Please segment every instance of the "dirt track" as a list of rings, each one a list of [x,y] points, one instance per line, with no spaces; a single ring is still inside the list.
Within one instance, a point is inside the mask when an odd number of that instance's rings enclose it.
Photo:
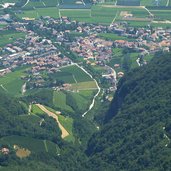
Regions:
[[[58,116],[54,113],[45,108],[44,106],[40,104],[36,104],[36,106],[37,106],[43,111],[47,114],[49,115],[47,116],[50,116],[54,118],[58,124],[59,127],[62,132],[62,133],[61,137],[64,138],[68,136],[69,136],[69,134],[67,130],[63,127],[59,121]]]

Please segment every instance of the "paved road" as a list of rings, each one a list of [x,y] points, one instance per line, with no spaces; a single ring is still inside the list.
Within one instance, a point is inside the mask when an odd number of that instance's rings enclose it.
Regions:
[[[40,104],[36,104],[36,106],[37,106],[43,111],[47,114],[49,114],[47,115],[53,117],[56,121],[59,127],[62,132],[62,133],[61,137],[64,138],[68,136],[69,136],[69,134],[67,130],[63,127],[59,121],[58,116],[54,113],[45,108],[44,106]]]
[[[100,93],[101,89],[98,84],[97,82],[90,73],[87,72],[83,67],[78,65],[77,63],[72,63],[81,69],[95,81],[98,91],[93,98],[92,102],[89,107],[87,111],[82,114],[82,118],[83,117],[91,110],[93,109],[91,108],[93,108],[95,104],[95,100],[96,98]]]
[[[27,1],[22,7],[22,8],[26,6],[29,2],[31,0],[27,0]]]

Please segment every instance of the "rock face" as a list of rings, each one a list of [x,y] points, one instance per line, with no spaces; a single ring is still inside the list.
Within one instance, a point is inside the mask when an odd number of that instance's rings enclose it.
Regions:
[[[102,130],[95,135],[93,135],[88,145],[87,153],[89,157],[89,161],[86,167],[96,170],[126,170],[130,171],[147,170],[171,170],[171,145],[170,141],[171,135],[171,66],[171,54],[167,54],[160,57],[157,57],[151,61],[151,63],[138,69],[132,71],[121,80],[107,116],[106,117],[106,122]]]

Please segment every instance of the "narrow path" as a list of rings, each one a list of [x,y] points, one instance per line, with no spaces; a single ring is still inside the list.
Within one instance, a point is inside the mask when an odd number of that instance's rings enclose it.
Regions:
[[[144,6],[141,7],[146,10],[150,15],[151,16],[153,17],[155,15],[153,14]]]
[[[29,104],[28,113],[29,116],[31,114],[32,104]]]
[[[85,0],[81,0],[84,6],[86,5],[84,1]]]
[[[59,18],[61,18],[60,8],[59,11]]]
[[[24,83],[21,89],[22,95],[24,95],[26,91],[26,83]]]
[[[53,117],[56,121],[62,133],[61,138],[62,136],[62,140],[63,139],[68,136],[69,136],[69,134],[67,130],[63,127],[59,121],[58,116],[54,113],[45,108],[44,106],[40,104],[36,104],[37,108],[38,107],[47,114],[49,114],[47,115]]]
[[[1,85],[2,89],[6,91],[7,93],[8,91],[1,83],[0,87]]]
[[[43,140],[44,145],[46,152],[48,152],[48,148],[47,145],[46,140]]]
[[[75,83],[78,83],[75,77],[76,76],[72,74],[73,80],[74,78]]]
[[[164,133],[164,139],[165,137],[168,141],[169,142],[165,144],[165,146],[166,148],[171,141],[169,137]],[[164,132],[165,131],[165,127],[163,127]]]
[[[118,15],[118,11],[117,11],[115,16],[110,25],[110,28],[112,26],[116,19]]]
[[[72,63],[75,65],[85,72],[86,74],[90,76],[90,78],[92,78],[95,82],[96,85],[98,89],[98,91],[93,98],[92,102],[89,107],[87,111],[82,114],[82,118],[83,117],[91,110],[93,109],[91,108],[93,108],[95,104],[95,100],[96,98],[100,93],[101,89],[98,84],[97,82],[90,73],[87,72],[84,68],[80,66],[76,63]]]
[[[43,1],[42,3],[44,6],[45,8],[46,6],[46,5]]]
[[[21,7],[23,8],[28,4],[30,0],[26,0],[28,1]]]
[[[170,6],[169,5],[170,0],[167,0],[166,7]]]
[[[137,58],[136,63],[137,61],[138,66],[141,66],[140,62],[140,58]]]

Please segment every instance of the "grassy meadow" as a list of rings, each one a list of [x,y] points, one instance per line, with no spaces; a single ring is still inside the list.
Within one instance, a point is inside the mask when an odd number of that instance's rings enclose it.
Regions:
[[[21,90],[23,83],[24,85],[24,80],[21,79],[21,77],[26,75],[27,74],[23,71],[25,71],[27,67],[22,67],[17,69],[13,72],[9,73],[2,77],[0,77],[0,84],[1,88],[5,89],[3,90],[15,96],[20,96],[21,94]]]

